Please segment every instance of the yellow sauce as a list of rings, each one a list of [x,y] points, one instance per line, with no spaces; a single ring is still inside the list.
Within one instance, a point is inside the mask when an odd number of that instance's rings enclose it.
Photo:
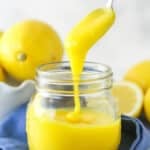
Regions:
[[[67,117],[72,121],[74,120],[77,121],[80,114],[80,109],[79,88],[80,76],[82,72],[84,63],[86,58],[86,56],[89,50],[96,42],[98,40],[105,34],[112,25],[114,22],[115,18],[115,14],[112,8],[101,8],[96,10],[95,10],[82,20],[78,25],[73,28],[67,37],[65,41],[65,47],[69,58],[72,71],[73,80],[74,84],[74,96],[75,106],[74,113],[69,114]]]
[[[118,146],[120,142],[120,134],[121,124],[120,119],[116,120],[112,117],[106,114],[100,112],[96,112],[91,110],[81,110],[80,114],[81,120],[77,123],[73,123],[69,121],[66,119],[66,115],[70,112],[70,110],[64,109],[59,109],[52,115],[53,110],[48,110],[42,113],[42,116],[39,112],[39,108],[36,113],[36,109],[33,109],[34,104],[30,104],[28,111],[27,117],[28,121],[27,127],[28,137],[28,141],[30,146],[30,150],[117,150]],[[38,102],[36,98],[35,101]]]
[[[97,9],[91,13],[76,26],[69,34],[65,42],[65,47],[67,51],[69,58],[71,66],[74,86],[74,96],[75,106],[74,110],[67,109],[59,109],[54,110],[50,109],[44,109],[40,108],[40,101],[37,96],[29,106],[27,114],[27,128],[29,147],[30,150],[117,150],[119,145],[121,132],[121,120],[117,119],[110,115],[103,112],[99,112],[95,110],[85,109],[81,108],[80,104],[79,91],[80,76],[82,72],[85,59],[89,49],[94,45],[96,41],[102,37],[111,26],[115,19],[115,15],[113,9]]]

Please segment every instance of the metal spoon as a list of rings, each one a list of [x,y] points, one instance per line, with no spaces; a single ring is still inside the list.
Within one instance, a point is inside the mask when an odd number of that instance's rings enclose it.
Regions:
[[[108,0],[107,4],[106,5],[107,8],[112,8],[113,10],[113,6],[114,0]]]

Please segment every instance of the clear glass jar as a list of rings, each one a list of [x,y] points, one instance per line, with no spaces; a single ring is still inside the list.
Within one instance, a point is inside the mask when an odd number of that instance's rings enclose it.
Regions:
[[[112,80],[112,73],[111,69],[107,66],[102,64],[92,63],[89,62],[85,63],[84,70],[81,76],[80,86],[79,84],[80,95],[81,111],[82,117],[81,122],[75,123],[68,121],[66,115],[74,110],[74,96],[72,76],[70,69],[70,66],[68,62],[64,62],[60,63],[53,63],[40,66],[37,71],[36,84],[37,93],[33,97],[28,107],[27,118],[27,129],[28,141],[30,150],[92,150],[117,150],[119,145],[121,132],[121,126],[120,117],[117,112],[117,108],[111,94]]]

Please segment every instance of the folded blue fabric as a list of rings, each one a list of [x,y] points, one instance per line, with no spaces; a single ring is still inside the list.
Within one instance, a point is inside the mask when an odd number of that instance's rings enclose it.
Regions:
[[[18,108],[13,112],[10,114],[0,122],[0,150],[28,150],[26,136],[25,122],[26,118],[26,112],[27,104],[24,104]]]
[[[150,141],[149,143],[150,137],[150,133],[148,129],[146,129],[142,122],[140,120],[132,118],[126,116],[122,116],[122,142],[121,140],[120,150],[150,150]]]
[[[0,122],[0,150],[28,150],[27,142],[26,138],[25,125],[25,120],[27,104],[25,104],[23,105],[10,114]],[[150,137],[150,133],[138,119],[135,119],[124,116],[122,116],[122,139],[121,144],[119,150],[150,150],[150,141],[149,143]]]

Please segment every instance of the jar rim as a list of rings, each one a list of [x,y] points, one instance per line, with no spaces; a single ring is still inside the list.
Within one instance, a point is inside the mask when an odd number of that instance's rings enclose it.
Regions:
[[[62,94],[71,95],[74,93],[73,88],[74,82],[72,76],[70,65],[71,64],[67,61],[62,62],[50,63],[42,65],[37,69],[37,78],[36,76],[37,85],[36,87],[38,91],[39,91],[46,94],[52,93],[56,94]],[[89,93],[89,94],[98,92],[102,90],[109,89],[112,87],[112,75],[113,75],[110,67],[106,65],[99,63],[89,62],[85,62],[85,64],[83,70],[84,70],[81,75],[79,80],[80,94],[81,95]]]
[[[83,77],[81,81],[93,80],[104,79],[112,76],[113,75],[111,67],[110,67],[107,65],[102,63],[92,62],[86,61],[84,64],[84,66],[82,74],[83,76],[86,75],[87,77],[87,70],[89,70],[90,74],[89,73],[90,78],[83,79],[85,78]],[[55,74],[53,73],[61,73],[60,68],[61,66],[64,69],[66,69],[66,67],[71,74],[70,62],[68,61],[63,61],[61,62],[54,62],[40,65],[37,69],[37,76],[44,77],[53,77],[51,76]],[[66,79],[58,79],[60,83],[60,80],[65,81],[67,81],[65,82],[72,80],[68,78],[64,78]],[[55,80],[56,82],[56,78],[51,78],[51,80]]]

